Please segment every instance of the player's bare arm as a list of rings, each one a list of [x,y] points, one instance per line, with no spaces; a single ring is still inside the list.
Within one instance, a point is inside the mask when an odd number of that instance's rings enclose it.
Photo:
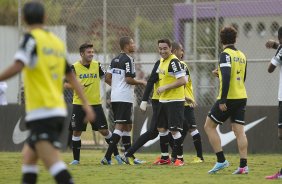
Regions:
[[[112,80],[112,74],[110,73],[106,73],[105,78],[105,82],[110,86],[111,86]]]
[[[4,71],[2,73],[0,76],[0,81],[2,81],[8,79],[12,77],[18,73],[22,70],[24,66],[23,62],[22,62],[18,60],[16,60],[13,64]]]
[[[127,84],[134,85],[142,85],[146,86],[147,82],[144,80],[137,80],[131,77],[125,77],[125,80]]]
[[[279,44],[277,41],[273,40],[272,40],[271,39],[267,41],[265,45],[267,47],[265,48],[272,49],[277,49],[279,45]]]

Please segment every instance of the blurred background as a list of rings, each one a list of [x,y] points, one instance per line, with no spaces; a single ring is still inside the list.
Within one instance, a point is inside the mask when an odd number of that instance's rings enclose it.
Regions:
[[[42,0],[47,11],[47,17],[46,28],[54,32],[65,42],[68,52],[68,61],[73,63],[80,59],[78,48],[84,42],[93,42],[95,51],[95,59],[101,62],[106,68],[113,57],[119,53],[119,37],[126,35],[133,37],[137,48],[135,58],[137,79],[146,79],[151,72],[154,62],[158,60],[157,39],[166,38],[182,43],[185,51],[184,61],[188,63],[191,72],[195,97],[199,106],[209,106],[213,104],[218,92],[218,79],[212,76],[211,71],[217,67],[218,55],[222,50],[219,40],[219,30],[226,25],[231,25],[238,30],[238,37],[236,47],[245,53],[248,61],[247,78],[246,83],[248,94],[248,106],[271,106],[279,104],[277,99],[279,75],[277,70],[274,74],[267,74],[268,63],[277,51],[266,49],[264,45],[268,39],[277,40],[277,30],[282,24],[282,0],[150,0],[79,0]],[[0,0],[0,72],[13,62],[13,57],[18,47],[19,41],[25,30],[20,9],[27,0]],[[9,104],[23,102],[21,76],[8,80],[7,99]],[[102,91],[105,110],[109,116],[109,122],[112,118],[108,103],[110,87],[103,84]],[[139,105],[144,89],[138,86],[135,90],[136,99],[135,106]],[[65,91],[66,102],[71,103],[72,91]]]

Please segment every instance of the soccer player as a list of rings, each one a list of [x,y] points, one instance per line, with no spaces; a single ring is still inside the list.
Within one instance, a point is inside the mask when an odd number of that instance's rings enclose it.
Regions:
[[[135,45],[133,39],[127,36],[125,36],[120,38],[119,42],[121,50],[121,53],[112,60],[106,75],[106,79],[107,83],[111,84],[111,102],[114,115],[115,129],[112,135],[112,139],[106,152],[105,157],[101,161],[102,164],[107,165],[111,165],[111,156],[118,142],[122,137],[122,142],[126,151],[131,145],[131,136],[132,122],[131,118],[132,114],[132,105],[134,101],[134,85],[146,85],[146,81],[133,79],[135,78],[135,64],[132,55],[135,51]],[[135,163],[140,163],[139,159],[135,159]]]
[[[272,40],[267,41],[266,46],[268,48],[278,49],[275,55],[271,60],[268,67],[268,72],[271,73],[275,70],[278,65],[280,68],[280,78],[278,95],[279,105],[279,110],[278,129],[278,136],[281,141],[282,139],[282,71],[281,67],[282,63],[282,28],[281,26],[278,30],[278,37],[279,43],[276,42]],[[264,178],[269,179],[282,179],[282,167],[279,171],[273,175],[267,176]]]
[[[150,126],[148,130],[148,131],[141,135],[131,147],[127,150],[122,158],[124,162],[130,165],[134,165],[134,161],[133,154],[148,141],[154,139],[158,136],[159,133],[157,129],[157,121],[156,117],[158,112],[159,106],[159,95],[158,95],[156,90],[159,86],[159,79],[157,71],[160,63],[159,59],[154,65],[153,70],[152,68],[151,74],[147,82],[147,83],[142,99],[140,106],[141,111],[146,111],[147,107],[147,102],[149,98],[151,91],[154,89],[152,97],[152,109],[153,111]]]
[[[154,139],[158,136],[157,123],[156,116],[158,112],[159,106],[159,95],[155,92],[159,85],[159,80],[157,71],[160,63],[159,59],[155,64],[152,71],[145,90],[140,107],[141,111],[146,111],[147,107],[147,103],[150,94],[154,87],[155,88],[152,98],[152,105],[153,113],[150,125],[148,131],[141,135],[133,145],[128,149],[123,158],[127,164],[131,164],[132,160],[131,156],[142,146],[148,141]],[[185,114],[190,117],[185,120],[184,131],[180,131],[185,139],[188,129],[191,134],[193,131],[193,135],[192,135],[197,153],[197,157],[193,161],[193,163],[198,163],[203,161],[202,151],[201,138],[199,132],[197,131],[195,121],[193,109],[196,104],[193,99],[192,83],[189,76],[189,72],[188,67],[185,68],[189,83],[186,84],[188,89],[185,88],[185,92],[189,93],[186,98],[190,102],[184,104],[191,105],[184,108],[189,112]],[[182,45],[174,42],[172,44],[172,53],[176,55],[178,59],[183,59],[183,50]],[[158,158],[155,162],[157,164],[168,164],[171,163],[167,160],[159,160],[162,158]],[[173,143],[174,141],[171,135],[170,140],[171,149],[173,147]],[[171,158],[174,160],[177,158]],[[189,124],[191,121],[191,125]],[[191,126],[191,128],[188,127]]]
[[[61,145],[59,141],[59,137],[63,130],[63,126],[67,111],[63,96],[63,86],[64,74],[74,88],[83,102],[83,108],[86,114],[88,120],[93,121],[95,115],[83,94],[81,87],[72,73],[69,65],[66,60],[66,52],[63,42],[56,36],[42,27],[45,19],[45,11],[43,5],[38,2],[31,1],[25,4],[23,8],[24,21],[27,23],[28,31],[24,36],[21,42],[19,50],[15,53],[15,62],[0,75],[0,81],[10,78],[23,70],[23,77],[26,103],[25,107],[26,111],[26,124],[31,133],[30,134],[27,141],[24,145],[23,150],[22,183],[27,184],[32,184],[36,183],[38,171],[37,161],[41,160],[50,173],[59,184],[69,184],[74,183],[70,174],[64,162],[59,159],[59,149]]]
[[[219,60],[218,73],[220,85],[219,94],[215,103],[208,114],[204,127],[206,134],[208,135],[209,141],[217,157],[216,165],[207,173],[212,174],[229,166],[229,162],[225,158],[221,145],[221,141],[216,128],[219,124],[220,125],[230,117],[232,124],[232,129],[236,137],[240,158],[240,164],[233,174],[246,174],[249,172],[247,164],[247,150],[248,144],[246,135],[244,129],[244,123],[245,125],[244,117],[247,99],[247,95],[245,85],[247,61],[245,55],[241,51],[236,49],[234,45],[236,41],[237,31],[232,27],[227,26],[222,28],[220,32],[220,38],[223,45],[223,52],[221,52]]]
[[[77,79],[83,87],[84,93],[91,106],[96,113],[96,117],[95,121],[91,122],[92,130],[95,131],[99,131],[108,144],[110,142],[112,134],[108,129],[107,121],[101,104],[100,85],[101,79],[103,79],[106,73],[104,69],[98,61],[93,60],[94,52],[93,45],[89,43],[83,43],[79,48],[81,59],[73,64],[71,67]],[[70,128],[73,132],[72,139],[72,144],[73,156],[74,160],[69,164],[74,165],[79,164],[80,160],[81,136],[82,132],[86,130],[87,125],[84,121],[85,116],[85,112],[83,111],[82,102],[77,93],[74,91],[73,100],[73,111],[71,120],[70,124]],[[114,147],[114,155],[119,165],[123,163],[119,155],[117,147]],[[65,82],[65,87],[71,88],[72,86]]]
[[[159,80],[159,86],[156,90],[159,97],[160,107],[159,111],[157,115],[157,125],[160,137],[161,156],[160,160],[164,161],[168,164],[170,161],[168,151],[169,136],[168,135],[170,131],[174,140],[173,149],[173,153],[175,153],[177,159],[175,161],[174,166],[180,166],[184,165],[183,156],[183,150],[181,146],[183,142],[183,138],[180,132],[183,130],[184,110],[184,103],[185,99],[184,90],[184,86],[186,83],[185,77],[185,73],[181,66],[179,59],[171,52],[171,43],[169,39],[162,39],[158,40],[158,44],[159,52],[161,56],[160,63],[158,70]],[[160,163],[155,163],[156,164],[162,164]]]
[[[194,107],[197,105],[194,99],[192,82],[190,72],[186,63],[182,61],[183,57],[184,54],[182,45],[176,42],[172,42],[172,53],[176,55],[176,56],[180,61],[182,65],[182,67],[186,73],[186,78],[187,82],[185,86],[185,93],[184,116],[183,131],[181,131],[182,136],[184,141],[188,131],[192,137],[195,149],[196,149],[197,156],[193,159],[192,163],[200,163],[204,161],[202,150],[201,136],[197,128],[194,112]],[[172,161],[176,159],[174,155],[172,153]],[[170,140],[170,144],[172,144],[171,142]],[[172,140],[172,138],[169,139]]]

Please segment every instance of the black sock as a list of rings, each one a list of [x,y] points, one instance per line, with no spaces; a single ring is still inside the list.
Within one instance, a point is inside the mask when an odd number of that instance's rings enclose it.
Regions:
[[[280,174],[282,174],[282,169],[281,167]]]
[[[111,160],[111,156],[114,151],[115,147],[117,147],[117,143],[118,143],[120,139],[120,135],[113,133],[110,141],[109,146],[105,155],[105,157],[107,160]]]
[[[119,155],[119,152],[117,148],[117,144],[114,148],[113,152],[114,156]],[[110,139],[106,139],[105,137],[105,141],[109,144],[110,144],[111,138]]]
[[[169,135],[164,135],[166,136],[160,136],[160,143],[161,153],[168,153],[169,139]],[[170,157],[168,156],[163,156],[162,154],[161,158],[163,159],[167,159]]]
[[[178,159],[182,160],[183,160],[183,158],[181,159],[181,156],[183,156],[183,139],[181,136],[180,138],[176,139],[174,139],[174,143],[173,152],[177,155],[177,159]]]
[[[80,158],[80,152],[81,144],[81,140],[77,141],[72,141],[73,156],[74,160],[78,160],[79,162]]]
[[[225,162],[226,159],[225,158],[223,151],[218,152],[216,154],[217,158],[217,162],[221,163]]]
[[[202,146],[201,137],[199,133],[198,133],[192,137],[193,139],[194,146],[196,150],[197,154],[197,157],[201,158],[203,160]]]
[[[57,183],[58,184],[74,184],[73,180],[70,174],[67,170],[63,170],[61,171],[56,175],[54,177]]]
[[[173,136],[172,135],[170,131],[168,135],[169,137],[169,145],[171,149],[172,150],[173,150],[174,142]]]
[[[37,173],[23,173],[22,178],[22,183],[25,184],[35,184],[37,180]]]
[[[125,153],[131,146],[131,136],[122,136],[122,143],[125,149]]]
[[[240,161],[240,168],[242,168],[246,166],[247,166],[247,159],[241,158]]]
[[[126,155],[124,156],[131,157],[132,157],[134,153],[148,141],[153,139],[157,137],[158,136],[158,132],[156,131],[154,132],[148,131],[146,132],[140,136],[132,146],[128,149]]]

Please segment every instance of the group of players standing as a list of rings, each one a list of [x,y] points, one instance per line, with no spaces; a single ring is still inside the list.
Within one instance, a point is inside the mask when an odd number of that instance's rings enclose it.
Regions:
[[[183,57],[183,49],[181,44],[175,42],[171,43],[170,39],[162,39],[158,40],[158,47],[161,59],[156,62],[150,76],[148,83],[144,81],[134,79],[135,75],[135,67],[134,60],[132,56],[135,50],[134,40],[126,36],[119,39],[121,53],[112,60],[107,73],[102,67],[100,63],[92,60],[94,53],[93,45],[85,43],[80,48],[80,54],[82,59],[74,64],[72,68],[80,82],[84,87],[84,91],[97,115],[95,122],[91,122],[92,130],[98,130],[105,138],[109,146],[104,157],[101,161],[102,165],[111,165],[111,156],[114,155],[119,164],[123,162],[130,164],[138,164],[143,162],[135,158],[134,153],[144,144],[149,140],[153,139],[159,135],[160,139],[161,157],[156,160],[154,164],[160,165],[173,163],[176,167],[184,165],[183,152],[183,141],[188,131],[192,135],[197,154],[195,162],[204,162],[202,151],[201,136],[197,129],[194,114],[194,108],[196,105],[193,94],[193,90],[191,78],[187,64],[182,61]],[[236,174],[248,173],[247,158],[247,140],[243,129],[245,108],[247,99],[246,91],[244,83],[246,76],[246,70],[247,62],[244,54],[235,48],[234,44],[236,40],[237,33],[235,29],[231,27],[224,27],[220,33],[221,38],[224,49],[220,56],[219,68],[213,72],[218,75],[220,82],[220,93],[217,101],[211,110],[206,120],[205,129],[218,158],[214,168],[208,172],[213,173],[230,165],[225,158],[222,150],[219,137],[216,131],[216,126],[221,123],[231,116],[232,123],[232,127],[238,140],[240,156],[240,167],[233,173]],[[131,118],[134,95],[133,85],[145,85],[147,84],[140,107],[145,112],[150,92],[153,90],[152,100],[153,114],[149,130],[144,134],[131,146],[131,136],[132,122]],[[72,141],[74,160],[70,163],[75,165],[79,163],[79,155],[81,143],[80,137],[81,132],[86,130],[86,124],[84,124],[84,113],[81,107],[81,103],[77,97],[76,93],[74,93],[74,105],[71,123],[71,127],[73,131]],[[105,82],[111,86],[111,101],[114,118],[115,128],[112,134],[108,129],[105,116],[102,109],[99,92],[101,78],[105,78]],[[125,154],[120,156],[117,149],[117,144],[121,139],[125,149]],[[172,148],[171,159],[169,156],[169,144]]]
[[[95,122],[91,122],[92,129],[100,132],[104,137],[109,146],[104,157],[101,161],[102,164],[107,165],[111,164],[111,156],[114,155],[119,164],[125,163],[130,164],[139,164],[143,162],[134,157],[134,153],[144,144],[149,140],[154,138],[160,135],[161,157],[153,164],[170,164],[172,160],[175,165],[183,165],[183,142],[188,130],[192,135],[197,153],[194,162],[203,162],[201,138],[196,126],[193,109],[196,104],[194,100],[192,84],[187,65],[183,62],[178,60],[183,58],[183,49],[181,45],[177,43],[172,43],[167,39],[163,39],[158,41],[159,50],[162,58],[156,62],[147,85],[140,108],[145,111],[150,93],[154,87],[154,92],[152,97],[153,115],[150,129],[144,134],[131,147],[132,111],[132,106],[134,99],[133,85],[146,85],[147,81],[138,80],[134,79],[135,75],[134,60],[131,55],[135,50],[134,40],[126,36],[119,39],[120,43],[121,53],[113,59],[106,74],[99,62],[93,60],[94,50],[92,44],[85,43],[80,46],[80,50],[81,60],[72,65],[73,70],[80,82],[84,87],[85,93],[89,100],[90,104],[96,112],[96,118]],[[70,127],[73,131],[72,142],[74,159],[70,164],[74,165],[79,164],[80,158],[79,156],[81,144],[80,134],[87,129],[84,120],[84,113],[81,107],[81,103],[77,97],[76,93],[74,93],[72,118]],[[111,103],[114,115],[115,128],[112,134],[107,127],[107,122],[101,106],[100,95],[99,96],[100,80],[105,77],[105,82],[111,86]],[[125,154],[120,156],[117,149],[117,144],[120,140],[120,137],[125,148]],[[170,144],[172,148],[172,159],[169,158],[168,147]],[[183,127],[184,113],[185,115],[185,122]],[[65,84],[66,88],[70,85]]]

